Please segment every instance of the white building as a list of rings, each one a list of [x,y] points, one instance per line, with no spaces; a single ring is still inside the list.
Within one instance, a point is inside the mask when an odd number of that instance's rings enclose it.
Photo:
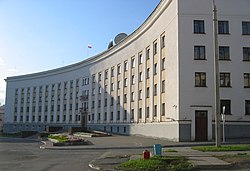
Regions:
[[[77,127],[86,126],[91,129],[95,129],[122,134],[139,134],[147,136],[162,137],[176,141],[202,141],[211,140],[214,136],[214,80],[213,35],[212,0],[162,0],[155,10],[139,28],[123,40],[108,50],[91,58],[75,64],[49,71],[14,77],[6,78],[7,88],[4,132],[17,132],[23,130],[33,130],[42,131],[54,127],[60,127],[66,130],[70,127]],[[220,87],[221,106],[226,106],[226,138],[250,137],[250,9],[250,0],[216,0],[218,15]]]

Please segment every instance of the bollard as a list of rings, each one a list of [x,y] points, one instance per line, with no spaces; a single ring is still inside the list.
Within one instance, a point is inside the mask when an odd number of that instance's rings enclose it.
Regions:
[[[150,159],[150,152],[148,150],[144,150],[143,153],[143,159],[145,160]]]
[[[154,144],[154,155],[162,156],[162,149],[161,144]]]

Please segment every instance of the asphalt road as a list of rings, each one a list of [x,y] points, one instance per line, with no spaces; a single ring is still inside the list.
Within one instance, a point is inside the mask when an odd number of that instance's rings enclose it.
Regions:
[[[88,163],[92,160],[106,153],[104,150],[79,150],[81,151],[75,150],[45,150],[39,148],[41,144],[40,142],[29,141],[17,139],[7,138],[0,138],[0,171],[7,171],[9,170],[14,171],[53,171],[64,171],[71,170],[69,171],[79,170],[88,171],[93,170],[89,168]]]

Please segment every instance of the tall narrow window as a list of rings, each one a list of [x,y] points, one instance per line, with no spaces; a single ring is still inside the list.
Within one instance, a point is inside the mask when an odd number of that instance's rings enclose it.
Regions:
[[[218,21],[218,34],[229,34],[229,22],[227,21]]]
[[[131,94],[131,101],[134,101],[135,98],[134,93],[133,91]]]
[[[146,118],[149,118],[149,114],[150,112],[149,107],[147,107],[146,112]]]
[[[121,65],[119,65],[117,66],[118,74],[121,74]]]
[[[153,52],[155,56],[157,53],[157,42],[154,42],[154,45]]]
[[[230,87],[231,86],[230,81],[230,73],[220,73],[220,86],[223,87]]]
[[[124,87],[127,87],[128,85],[128,79],[126,77],[124,80]]]
[[[114,68],[111,68],[111,77],[114,77]]]
[[[250,115],[250,100],[245,100],[245,113],[246,115]]]
[[[131,79],[132,81],[132,85],[136,84],[135,83],[135,76],[133,74]]]
[[[154,96],[158,95],[157,94],[157,84],[155,84],[154,87]]]
[[[147,75],[146,75],[148,79],[150,76],[150,68],[147,68]]]
[[[165,103],[162,103],[162,116],[165,116]]]
[[[132,68],[136,67],[135,66],[135,58],[132,58],[131,61]]]
[[[146,51],[146,59],[149,59],[150,57],[150,48],[147,48]]]
[[[157,73],[157,63],[155,63],[154,66],[154,75],[158,74]]]
[[[139,90],[139,100],[143,99],[142,98],[142,90]]]
[[[250,88],[250,73],[244,73],[244,88]]]
[[[194,59],[197,60],[205,60],[206,59],[206,55],[205,46],[194,46]]]
[[[128,62],[126,60],[124,63],[124,71],[128,71]]]
[[[204,34],[205,33],[204,20],[194,20],[194,33],[200,34]]]
[[[105,79],[108,79],[108,70],[105,70]]]
[[[164,48],[165,46],[165,35],[162,35],[161,38],[161,48]]]
[[[204,72],[196,72],[195,75],[195,87],[206,87],[206,73]]]
[[[160,92],[164,93],[165,91],[165,80],[162,80],[162,86],[161,87],[162,91]]]
[[[242,21],[242,34],[245,35],[250,35],[250,22],[248,22],[244,21],[243,23]]]
[[[219,49],[219,60],[230,60],[230,53],[229,46],[220,46]]]
[[[162,58],[162,63],[161,61],[162,66],[162,70],[166,69],[166,62],[165,58]]]
[[[146,92],[146,97],[149,98],[150,96],[150,91],[149,87],[147,87]]]
[[[143,72],[140,72],[139,75],[139,81],[141,82],[143,79]]]
[[[243,47],[243,61],[250,61],[250,47]]]
[[[157,105],[154,105],[154,117],[158,116],[157,115]]]
[[[231,100],[220,100],[220,109],[222,114],[223,112],[223,106],[225,109],[225,113],[223,114],[230,115],[231,115]]]
[[[142,64],[143,62],[143,56],[140,52],[139,57],[139,64]]]

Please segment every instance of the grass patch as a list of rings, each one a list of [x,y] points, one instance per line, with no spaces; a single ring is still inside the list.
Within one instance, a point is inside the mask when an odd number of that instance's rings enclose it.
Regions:
[[[250,145],[231,145],[229,146],[223,146],[219,147],[213,146],[202,146],[192,147],[192,149],[201,151],[206,152],[214,152],[229,151],[250,151]]]
[[[164,152],[178,152],[174,149],[165,149]]]
[[[246,153],[240,153],[236,154],[230,154],[219,156],[214,156],[229,163],[233,164],[234,167],[238,169],[242,169],[249,168],[250,166],[250,155]]]
[[[166,170],[171,171],[188,171],[193,169],[193,167],[191,163],[189,163],[185,157],[179,156],[172,157],[166,156],[162,157],[158,156],[155,156],[147,160],[139,159],[135,160],[131,160],[127,162],[120,164],[116,169],[120,170],[129,171],[154,171],[152,170],[162,171]]]
[[[63,135],[50,135],[47,137],[53,139],[57,140],[57,141],[62,143],[68,141],[68,137]]]

